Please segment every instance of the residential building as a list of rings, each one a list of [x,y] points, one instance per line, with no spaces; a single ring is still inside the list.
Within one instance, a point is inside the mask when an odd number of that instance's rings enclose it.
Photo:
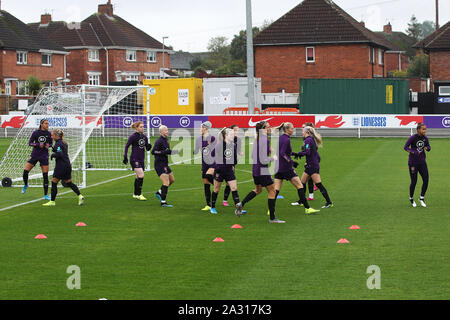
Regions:
[[[299,78],[357,78],[368,79],[386,76],[385,61],[385,52],[391,50],[392,44],[368,29],[364,25],[353,18],[333,2],[329,0],[305,0],[297,6],[274,22],[255,37],[254,42],[255,76],[262,79],[262,93],[273,93],[278,92],[299,93]]]
[[[162,43],[137,28],[114,13],[113,6],[109,0],[106,4],[98,5],[98,12],[78,23],[69,23],[58,21],[53,21],[50,15],[42,15],[40,23],[29,24],[40,33],[47,36],[70,52],[67,58],[67,72],[72,84],[106,85],[116,81],[137,81],[141,82],[145,79],[156,79],[168,77],[165,70],[170,70],[170,54],[174,52],[170,48],[164,47]]]
[[[12,15],[4,10],[0,10],[0,92],[9,96],[13,99],[19,98],[24,99],[30,96],[27,83],[30,76],[34,76],[47,85],[55,85],[63,83],[65,79],[66,56],[70,53],[57,44],[40,34]]]

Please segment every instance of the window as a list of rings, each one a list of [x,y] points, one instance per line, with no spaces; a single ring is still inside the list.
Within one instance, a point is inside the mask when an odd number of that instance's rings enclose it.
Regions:
[[[27,52],[18,51],[17,54],[17,64],[27,64]]]
[[[378,49],[378,61],[379,65],[383,65],[384,63],[384,58],[383,51],[382,49]]]
[[[27,96],[28,94],[28,90],[27,81],[16,81],[16,95],[21,96]]]
[[[137,75],[127,75],[126,77],[126,81],[139,81],[139,76]]]
[[[136,61],[136,51],[128,50],[126,52],[126,60],[129,61]]]
[[[11,95],[11,81],[6,81],[5,84],[5,94],[7,95]]]
[[[376,62],[376,57],[375,48],[370,48],[369,51],[369,61],[371,64],[375,64]]]
[[[439,96],[450,96],[450,86],[440,86],[439,89]]]
[[[313,63],[311,62],[315,62],[315,48],[313,47],[307,47],[306,50],[306,62]]]
[[[42,65],[47,66],[51,66],[52,64],[52,58],[51,54],[42,54]]]
[[[156,62],[156,52],[152,51],[147,51],[147,62]]]
[[[95,49],[89,49],[88,52],[88,60],[94,62],[98,62],[100,61],[99,54],[99,50]]]
[[[160,79],[160,74],[158,73],[145,73],[145,79],[150,80],[156,79]]]
[[[90,74],[89,77],[89,85],[100,85],[100,75],[98,74]]]

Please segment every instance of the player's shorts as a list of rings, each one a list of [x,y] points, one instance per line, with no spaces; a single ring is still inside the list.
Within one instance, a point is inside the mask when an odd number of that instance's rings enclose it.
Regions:
[[[27,162],[33,165],[34,166],[39,162],[41,167],[43,166],[47,166],[49,165],[49,161],[47,157],[47,159],[39,159],[33,158],[31,157]]]
[[[298,176],[294,169],[290,169],[292,170],[284,172],[279,172],[275,174],[275,179],[281,180],[285,180],[289,181]]]
[[[158,176],[161,176],[163,174],[168,174],[172,173],[172,171],[170,167],[168,166],[158,166],[154,168],[156,169],[155,170]]]
[[[144,170],[142,171],[145,171],[145,162],[130,161],[131,166],[133,170],[136,169],[140,168]]]
[[[206,178],[206,174],[208,170],[213,169],[214,169],[214,166],[202,166],[202,178],[204,179]]]
[[[305,168],[304,172],[310,176],[312,176],[314,174],[319,174],[320,172],[320,168],[318,167],[311,167],[305,166]]]
[[[59,166],[61,167],[56,166],[54,170],[53,177],[64,181],[73,179],[72,178],[71,174],[72,172],[72,167],[70,166]]]
[[[256,185],[260,185],[264,187],[266,187],[273,184],[274,182],[271,176],[269,175],[262,175],[260,176],[253,176],[254,184]]]
[[[236,180],[235,174],[233,170],[231,169],[215,169],[214,174],[214,179],[219,182],[223,182],[224,180],[227,182]]]

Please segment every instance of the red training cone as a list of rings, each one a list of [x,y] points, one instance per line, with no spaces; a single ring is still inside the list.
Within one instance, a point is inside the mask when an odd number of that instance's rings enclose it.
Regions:
[[[343,238],[338,241],[336,242],[339,243],[350,243],[347,239]]]
[[[243,227],[241,225],[237,224],[234,225],[230,228],[235,229],[242,229]]]
[[[215,242],[224,242],[224,240],[222,238],[218,237],[217,237],[212,241]]]
[[[39,234],[34,238],[37,239],[46,239],[47,237],[43,234]]]
[[[356,225],[353,225],[348,228],[352,230],[360,229],[360,227]]]
[[[84,222],[80,222],[75,225],[78,227],[83,227],[87,226]]]

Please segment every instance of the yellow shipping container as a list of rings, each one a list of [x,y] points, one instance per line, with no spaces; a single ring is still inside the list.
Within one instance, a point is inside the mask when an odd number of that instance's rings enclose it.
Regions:
[[[150,87],[150,114],[203,114],[203,86],[202,79],[194,78],[179,78],[175,79],[166,79],[144,80],[142,85]],[[144,89],[144,114],[147,114],[147,93]]]

